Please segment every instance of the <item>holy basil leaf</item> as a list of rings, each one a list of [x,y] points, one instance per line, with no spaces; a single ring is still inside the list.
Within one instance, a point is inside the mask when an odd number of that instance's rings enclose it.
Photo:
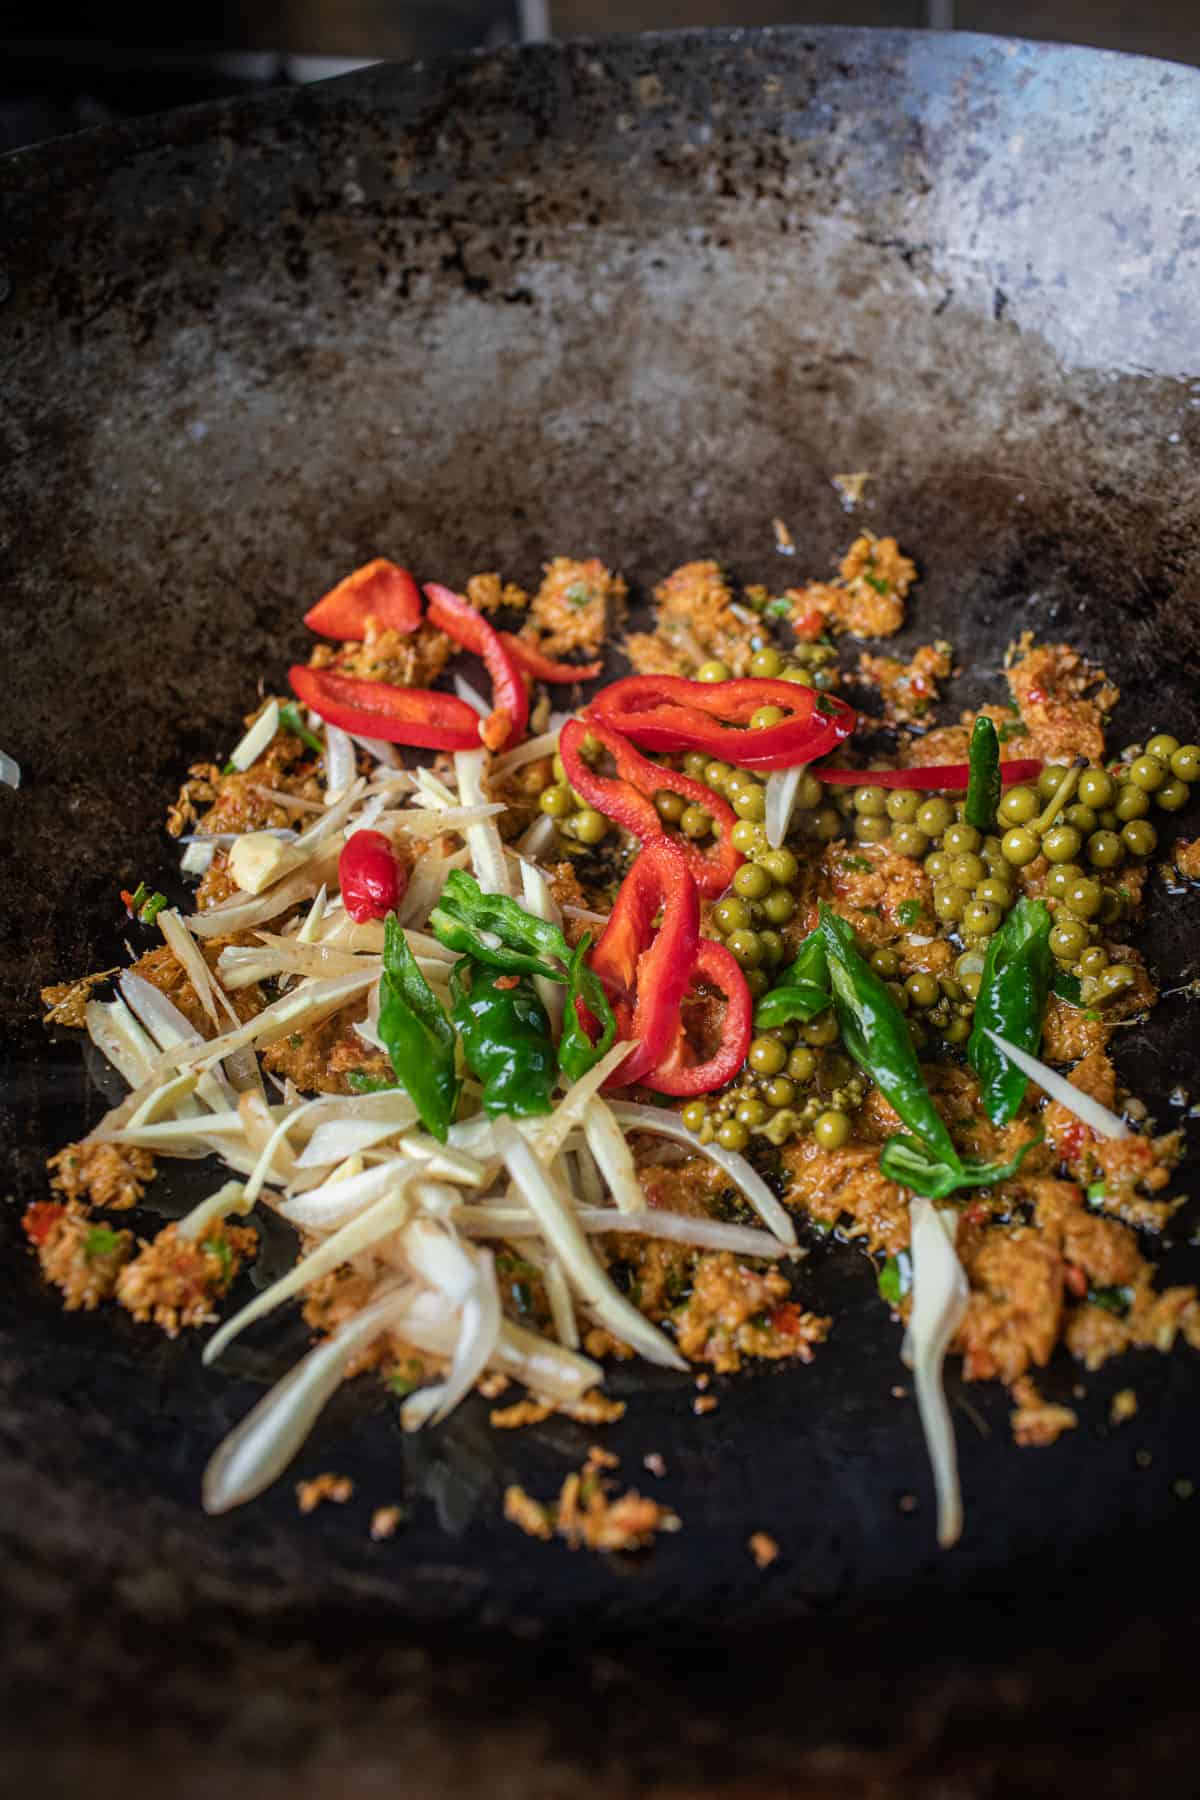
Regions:
[[[919,1140],[905,1134],[897,1134],[886,1140],[880,1157],[880,1170],[885,1177],[929,1199],[943,1199],[962,1189],[989,1186],[1016,1175],[1029,1151],[1043,1140],[1041,1132],[1022,1145],[1009,1163],[1000,1164],[969,1156],[957,1159],[952,1163],[932,1155]]]
[[[616,1021],[599,977],[588,965],[585,959],[591,944],[590,934],[584,934],[570,958],[562,1031],[558,1049],[558,1067],[569,1082],[576,1081],[589,1071],[611,1048],[616,1036]],[[600,1036],[593,1042],[580,1022],[578,1001],[600,1025]]]
[[[394,913],[386,915],[378,1031],[387,1050],[397,1079],[411,1098],[425,1127],[444,1143],[457,1106],[460,1084],[456,1068],[456,1034],[442,1005],[427,984]]]
[[[989,1119],[998,1126],[1013,1120],[1026,1093],[1027,1077],[996,1048],[986,1034],[987,1027],[1034,1056],[1040,1046],[1053,969],[1053,958],[1049,943],[1052,920],[1044,901],[1020,898],[989,943],[975,1007],[973,1029],[967,1045],[968,1061],[980,1079],[982,1104]]]
[[[823,904],[820,915],[837,1020],[846,1049],[886,1098],[903,1122],[928,1146],[934,1157],[953,1170],[959,1167],[959,1160],[945,1125],[928,1092],[903,1014],[883,981],[856,950],[852,927]]]

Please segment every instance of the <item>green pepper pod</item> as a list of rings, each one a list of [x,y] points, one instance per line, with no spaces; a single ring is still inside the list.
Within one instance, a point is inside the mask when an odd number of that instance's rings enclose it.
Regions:
[[[562,984],[567,978],[562,966],[570,960],[570,951],[560,927],[532,915],[510,897],[483,893],[474,877],[461,870],[451,871],[429,924],[442,944],[502,972],[537,975]]]
[[[975,721],[969,747],[969,775],[963,815],[966,823],[985,833],[993,830],[1002,790],[999,738],[991,718],[981,715]]]
[[[456,1066],[456,1034],[446,1014],[424,977],[394,913],[386,917],[378,1028],[397,1078],[411,1098],[425,1127],[440,1141],[445,1142],[461,1089]]]
[[[615,1040],[616,1021],[599,976],[587,964],[585,958],[591,944],[590,934],[585,934],[570,957],[562,1033],[558,1048],[558,1067],[569,1082],[576,1081],[589,1071],[608,1051]],[[600,1025],[600,1036],[593,1042],[580,1020],[577,1002],[581,1003]]]
[[[467,1065],[483,1085],[483,1106],[489,1116],[506,1115],[521,1117],[548,1113],[557,1076],[557,1065],[548,1015],[529,979],[469,960],[457,962],[451,973],[452,1018],[460,1033]]]
[[[754,1022],[757,1029],[773,1029],[792,1022],[806,1023],[833,1003],[825,940],[821,928],[817,926],[802,942],[791,966],[782,974],[769,992],[761,998],[755,1009]]]
[[[968,1156],[957,1160],[953,1165],[933,1156],[921,1141],[905,1134],[896,1134],[887,1140],[880,1155],[880,1171],[887,1178],[907,1187],[910,1191],[931,1199],[943,1199],[962,1189],[989,1186],[1016,1175],[1029,1151],[1042,1142],[1044,1133],[1040,1132],[1020,1146],[1011,1161],[1005,1164],[990,1163],[982,1159]]]
[[[975,1007],[973,1029],[967,1045],[968,1062],[980,1078],[982,1103],[987,1116],[996,1126],[1010,1122],[1018,1112],[1026,1091],[1028,1077],[1007,1060],[986,1035],[987,1027],[1034,1056],[1039,1050],[1053,972],[1053,957],[1049,945],[1052,918],[1044,902],[1023,897],[1015,904],[1000,930],[990,939]]]

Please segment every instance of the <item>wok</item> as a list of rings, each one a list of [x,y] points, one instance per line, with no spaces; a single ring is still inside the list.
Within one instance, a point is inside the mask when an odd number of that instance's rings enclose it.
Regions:
[[[1126,691],[1119,738],[1196,723],[1200,379],[1197,73],[1139,59],[966,36],[787,30],[564,45],[402,68],[93,132],[0,161],[4,747],[23,764],[21,792],[2,794],[5,1186],[22,1203],[42,1192],[41,1159],[105,1106],[93,1068],[36,1024],[39,984],[118,960],[118,888],[171,874],[160,818],[186,762],[231,741],[237,718],[297,653],[301,608],[354,564],[383,552],[451,582],[493,566],[529,583],[550,553],[594,553],[626,571],[637,601],[676,562],[704,553],[771,585],[826,568],[859,526],[895,532],[924,569],[904,644],[950,636],[967,666],[962,703],[995,691],[1004,647],[1020,629],[1066,636],[1106,660]],[[1188,1688],[1166,1654],[1183,1641],[1195,1588],[1191,1509],[1200,1364],[1186,1353],[1126,1359],[1088,1382],[1079,1429],[1045,1452],[1012,1449],[1000,1390],[953,1386],[968,1512],[962,1546],[938,1554],[921,1436],[867,1265],[838,1244],[812,1248],[800,1292],[837,1321],[814,1365],[716,1384],[720,1409],[696,1419],[686,1383],[618,1370],[630,1414],[615,1436],[631,1481],[657,1450],[685,1529],[639,1561],[578,1556],[522,1538],[498,1517],[506,1481],[550,1493],[591,1436],[567,1422],[500,1436],[478,1402],[433,1436],[405,1442],[378,1392],[351,1389],[331,1409],[300,1467],[350,1472],[356,1500],[300,1520],[289,1485],[218,1522],[198,1511],[199,1470],[267,1373],[264,1353],[206,1373],[193,1340],[168,1343],[111,1317],[63,1317],[40,1289],[4,1208],[1,1509],[12,1763],[72,1786],[161,1771],[177,1789],[254,1786],[259,1757],[296,1785],[413,1791],[517,1794],[759,1792],[803,1774],[812,1792],[927,1791],[934,1766],[983,1792],[1042,1791],[1070,1760],[1102,1792],[1120,1792],[1130,1697],[1156,1729],[1140,1754],[1169,1769],[1196,1741]],[[1186,1001],[1179,995],[1120,1043],[1121,1069],[1166,1115],[1168,1091],[1198,1069]],[[1195,905],[1160,902],[1145,942],[1168,987],[1195,972]],[[388,1545],[367,1538],[372,1504],[409,1502],[412,1522]],[[1185,1211],[1164,1261],[1172,1279],[1196,1273]],[[872,472],[857,516],[842,513],[831,474]],[[744,1549],[756,1527],[779,1538],[781,1559],[762,1576]],[[1110,1430],[1107,1397],[1127,1384],[1140,1396],[1134,1423]],[[775,552],[772,517],[791,524],[795,563]],[[1048,1388],[1069,1397],[1078,1372],[1055,1366]]]

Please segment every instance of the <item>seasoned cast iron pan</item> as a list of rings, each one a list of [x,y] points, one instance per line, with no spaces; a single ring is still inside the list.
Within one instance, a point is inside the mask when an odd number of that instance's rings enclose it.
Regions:
[[[3,744],[25,770],[20,794],[2,792],[5,1187],[22,1203],[42,1192],[41,1159],[105,1106],[76,1040],[50,1043],[36,1021],[39,984],[118,959],[118,887],[171,873],[161,814],[187,761],[233,741],[238,717],[304,647],[301,609],[356,562],[383,552],[452,583],[491,566],[529,584],[552,552],[595,553],[626,571],[637,602],[679,560],[715,553],[741,578],[776,585],[825,569],[859,526],[895,532],[924,569],[903,645],[948,635],[971,670],[955,698],[997,694],[1003,647],[1021,629],[1064,635],[1105,659],[1126,690],[1118,743],[1157,725],[1194,732],[1197,710],[1200,388],[1200,74],[1136,59],[977,38],[823,30],[584,44],[398,69],[85,135],[0,161],[0,496],[5,535]],[[1,1498],[12,1683],[28,1729],[60,1744],[127,1740],[155,1683],[149,1750],[215,1756],[308,1751],[361,1781],[373,1745],[402,1743],[412,1793],[471,1784],[460,1713],[508,1748],[504,1792],[693,1791],[729,1770],[813,1772],[805,1746],[832,1738],[905,1780],[959,1717],[948,1667],[1007,1669],[1036,1739],[1099,1693],[1097,1792],[1114,1765],[1104,1696],[1142,1682],[1192,1586],[1192,1514],[1175,1484],[1199,1477],[1196,1357],[1129,1357],[1090,1382],[1079,1429],[1045,1452],[1014,1451],[999,1389],[973,1388],[958,1415],[968,1528],[952,1555],[935,1551],[928,1476],[913,1404],[893,1397],[899,1345],[860,1256],[814,1247],[799,1291],[837,1321],[815,1363],[718,1384],[720,1410],[695,1419],[686,1382],[618,1370],[630,1415],[615,1436],[632,1480],[657,1449],[686,1529],[640,1560],[599,1559],[529,1542],[499,1520],[507,1480],[549,1494],[592,1435],[565,1422],[500,1437],[474,1403],[438,1433],[406,1443],[376,1389],[344,1393],[299,1465],[353,1474],[355,1501],[299,1519],[289,1483],[233,1517],[206,1521],[197,1504],[202,1463],[272,1366],[266,1350],[204,1373],[194,1338],[170,1344],[117,1318],[60,1315],[20,1251],[16,1207],[4,1208]],[[1168,1090],[1198,1074],[1187,1005],[1179,996],[1120,1042],[1121,1066],[1166,1118]],[[1159,906],[1148,949],[1168,987],[1196,972],[1195,900]],[[967,1730],[1012,1759],[999,1701],[983,1689]],[[390,1545],[367,1539],[372,1504],[409,1501],[413,1520]],[[839,510],[832,473],[873,472],[856,518]],[[1197,1273],[1185,1211],[1165,1265],[1174,1280]],[[755,1527],[779,1538],[781,1560],[760,1576],[744,1550]],[[1110,1432],[1107,1397],[1134,1384],[1137,1421]],[[791,524],[796,562],[774,551],[772,516]],[[1183,1697],[1156,1671],[1159,1713]],[[1048,1387],[1068,1397],[1078,1372],[1064,1365]],[[579,1646],[618,1645],[580,1672]]]

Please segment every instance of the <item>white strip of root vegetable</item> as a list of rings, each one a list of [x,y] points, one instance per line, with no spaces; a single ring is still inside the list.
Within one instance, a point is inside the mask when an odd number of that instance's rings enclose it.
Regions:
[[[247,1194],[242,1184],[236,1181],[229,1181],[194,1208],[177,1223],[176,1232],[178,1238],[190,1241],[198,1241],[210,1227],[232,1214],[243,1216],[252,1211],[254,1202]]]
[[[1112,1139],[1127,1138],[1132,1134],[1124,1121],[1095,1099],[1043,1062],[985,1026],[986,1035],[1008,1060],[1035,1082],[1049,1098],[1059,1103],[1099,1135]]]
[[[361,748],[378,763],[389,769],[397,770],[401,767],[400,760],[394,745],[387,741],[356,734],[349,734],[353,742]]]
[[[591,1236],[613,1232],[630,1233],[712,1250],[727,1250],[738,1255],[772,1260],[803,1255],[802,1251],[788,1249],[769,1233],[758,1229],[659,1209],[644,1209],[635,1213],[620,1213],[613,1207],[575,1206],[573,1216],[580,1229]],[[522,1239],[531,1235],[538,1226],[530,1209],[518,1203],[486,1201],[460,1203],[453,1215],[455,1224],[468,1236]]]
[[[326,774],[325,805],[332,806],[341,799],[354,780],[357,770],[357,763],[354,744],[348,733],[333,725],[327,723],[325,732],[326,746],[325,756]]]
[[[185,922],[175,909],[165,908],[157,915],[157,922],[164,940],[191,983],[199,1000],[215,1029],[219,1030],[221,1025],[220,1008],[237,1025],[238,1016],[210,969]]]
[[[124,1000],[118,996],[112,1002],[89,1001],[85,1008],[85,1023],[89,1039],[132,1088],[137,1089],[159,1078],[159,1055],[154,1042],[138,1023]]]
[[[556,728],[530,738],[498,758],[493,765],[492,774],[499,779],[531,762],[552,757],[558,749],[559,730]]]
[[[304,1150],[297,1158],[297,1170],[304,1170],[333,1166],[350,1156],[384,1142],[406,1127],[392,1119],[366,1119],[327,1121],[317,1126]],[[415,1109],[410,1109],[410,1121],[416,1119]]]
[[[424,1407],[402,1408],[401,1419],[406,1429],[414,1429],[427,1418],[434,1423],[447,1416],[471,1390],[492,1359],[500,1333],[502,1314],[491,1252],[458,1244],[441,1226],[428,1219],[417,1219],[406,1228],[403,1244],[405,1254],[414,1270],[458,1309],[460,1329],[452,1360],[431,1413]]]
[[[765,786],[764,828],[770,848],[778,848],[784,844],[794,810],[799,786],[808,770],[804,766],[769,773]]]
[[[229,761],[237,772],[245,772],[262,754],[273,740],[278,731],[280,722],[280,706],[273,698],[247,731],[231,753]]]
[[[609,1105],[597,1094],[584,1110],[583,1124],[587,1145],[620,1213],[635,1213],[645,1209],[645,1199],[630,1147],[620,1124]]]
[[[180,872],[187,875],[204,876],[211,866],[216,846],[196,839],[188,843],[180,859]]]
[[[258,896],[236,895],[186,919],[188,929],[198,937],[227,936],[265,924],[301,902],[309,901],[336,872],[336,853],[331,849],[326,854],[310,860],[305,866]]]
[[[7,785],[14,789],[18,789],[21,781],[21,770],[17,761],[5,752],[0,751],[0,783]]]
[[[520,864],[520,875],[525,908],[531,915],[560,929],[562,925],[562,914],[545,877],[532,863],[522,860]],[[562,1033],[565,1002],[565,986],[538,975],[534,980],[534,987],[546,1010],[550,1022],[552,1037],[556,1043]]]
[[[516,841],[514,848],[524,858],[541,860],[550,855],[556,844],[556,833],[554,820],[545,814],[539,814]]]
[[[582,1128],[584,1115],[589,1103],[612,1073],[627,1059],[634,1046],[627,1041],[614,1044],[602,1059],[570,1087],[549,1118],[529,1120],[530,1136],[536,1140],[538,1159],[548,1167],[560,1153],[573,1129]]]
[[[341,1383],[354,1354],[393,1322],[403,1310],[404,1295],[393,1290],[351,1318],[336,1334],[309,1352],[252,1410],[224,1440],[206,1467],[202,1482],[202,1504],[207,1514],[221,1514],[257,1496],[276,1480],[301,1448],[323,1407]]]
[[[558,1258],[553,1255],[546,1257],[542,1273],[554,1331],[560,1343],[570,1349],[578,1349],[580,1341],[579,1330],[569,1286]]]
[[[498,830],[490,818],[466,827],[465,836],[472,860],[473,871],[483,891],[512,897],[512,886],[503,844]],[[453,753],[460,798],[465,808],[478,807],[487,803],[484,785],[484,774],[487,752],[482,748],[477,751],[460,751]]]
[[[460,675],[455,674],[454,687],[457,697],[475,710],[481,719],[485,720],[490,716],[492,709],[479,692]]]
[[[440,896],[447,876],[455,868],[465,867],[470,862],[470,850],[465,847],[448,855],[441,852],[436,845],[431,845],[419,857],[411,873],[407,890],[397,910],[398,921],[403,927],[425,925]]]
[[[789,1215],[748,1161],[738,1153],[728,1151],[713,1143],[701,1144],[678,1115],[669,1110],[627,1103],[613,1102],[612,1111],[619,1124],[626,1130],[635,1129],[671,1138],[717,1164],[740,1190],[763,1221],[781,1242],[792,1247],[796,1244],[795,1228]]]
[[[512,1120],[502,1115],[493,1121],[495,1147],[527,1206],[536,1218],[541,1233],[582,1297],[597,1311],[615,1335],[641,1352],[648,1360],[663,1366],[686,1370],[686,1362],[664,1336],[615,1287],[594,1256],[568,1202],[558,1190],[539,1157],[533,1151]]]
[[[250,1045],[265,1048],[287,1034],[320,1021],[365,991],[376,978],[373,970],[363,974],[306,982],[234,1030],[196,1046],[182,1047],[165,1054],[164,1060],[171,1059],[176,1066],[184,1067],[206,1062],[224,1061],[232,1053]]]
[[[186,1072],[152,1089],[130,1114],[128,1124],[131,1130],[171,1117],[197,1119],[201,1116],[201,1108],[188,1104],[200,1078],[193,1072]],[[193,1125],[194,1131],[201,1128],[197,1125]]]
[[[943,1379],[945,1354],[965,1314],[970,1289],[954,1246],[959,1215],[936,1207],[932,1201],[915,1195],[910,1203],[912,1272],[912,1308],[902,1356],[913,1372],[917,1406],[935,1481],[938,1544],[945,1549],[957,1542],[962,1530],[962,1506],[953,1426],[944,1389]]]

